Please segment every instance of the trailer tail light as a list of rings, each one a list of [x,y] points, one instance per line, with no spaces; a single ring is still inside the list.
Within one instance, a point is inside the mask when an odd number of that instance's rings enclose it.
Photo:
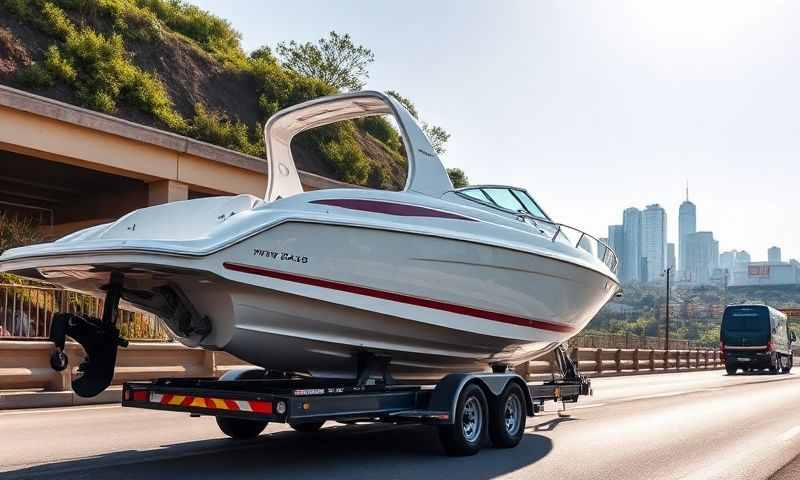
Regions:
[[[773,351],[774,347],[773,341],[771,340],[769,340],[767,346],[767,351],[769,352]]]
[[[724,342],[721,341],[720,344],[720,349],[721,353],[725,354],[725,346]]]
[[[145,390],[136,390],[131,392],[131,400],[136,401],[145,402],[149,401],[149,392]]]

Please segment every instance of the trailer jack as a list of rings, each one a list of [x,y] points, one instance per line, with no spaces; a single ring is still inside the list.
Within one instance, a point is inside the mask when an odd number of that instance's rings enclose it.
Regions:
[[[112,383],[118,347],[128,347],[128,342],[121,337],[116,326],[116,314],[122,290],[122,276],[114,272],[108,285],[102,319],[66,313],[54,314],[49,339],[54,343],[55,349],[50,358],[51,367],[57,371],[62,371],[68,367],[68,358],[64,351],[67,335],[82,346],[86,354],[85,360],[78,367],[79,376],[72,382],[73,391],[81,397],[93,397],[105,390]]]

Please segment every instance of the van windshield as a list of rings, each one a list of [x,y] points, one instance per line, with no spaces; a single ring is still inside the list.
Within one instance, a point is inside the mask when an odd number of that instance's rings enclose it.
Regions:
[[[741,307],[739,308],[729,308],[725,310],[722,327],[724,331],[743,332],[762,332],[770,330],[769,315],[767,309],[762,307]]]

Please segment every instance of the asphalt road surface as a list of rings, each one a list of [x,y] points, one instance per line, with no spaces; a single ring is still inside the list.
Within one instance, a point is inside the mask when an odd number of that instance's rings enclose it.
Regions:
[[[480,479],[484,478],[623,479],[800,479],[800,375],[778,375],[726,376],[723,371],[712,371],[594,379],[595,396],[567,409],[568,417],[558,417],[553,410],[529,419],[525,437],[517,448],[508,450],[486,448],[474,457],[449,458],[442,455],[435,431],[430,427],[375,425],[345,426],[331,423],[318,434],[300,434],[280,425],[271,425],[261,437],[252,441],[233,441],[221,435],[212,417],[192,418],[185,414],[102,406],[0,412],[0,478],[28,478],[53,475],[61,479],[105,479],[304,478],[437,478]]]

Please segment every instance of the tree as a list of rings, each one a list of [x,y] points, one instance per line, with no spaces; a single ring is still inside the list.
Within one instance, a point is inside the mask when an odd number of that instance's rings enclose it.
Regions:
[[[453,184],[454,188],[461,188],[469,185],[469,181],[468,178],[463,170],[459,168],[448,168],[447,173],[450,179]]]
[[[36,223],[32,219],[23,217],[10,216],[0,211],[0,253],[6,249],[32,244],[37,242],[40,238]]]
[[[403,96],[397,92],[392,90],[385,91],[385,93],[394,98],[405,107],[414,118],[417,119],[419,118],[417,109],[410,99]]]
[[[441,127],[423,123],[423,129],[436,153],[440,155],[446,153],[446,146],[445,146],[451,135]]]
[[[308,42],[301,44],[294,41],[278,43],[277,52],[284,67],[302,75],[318,79],[335,88],[341,90],[345,89],[352,91],[360,90],[369,76],[367,66],[374,61],[374,54],[367,48],[353,43],[349,34],[339,35],[333,30],[327,38],[322,38],[315,44]]]
[[[250,58],[254,60],[261,60],[266,61],[270,63],[276,63],[275,57],[270,47],[265,45],[256,49],[250,53]]]

